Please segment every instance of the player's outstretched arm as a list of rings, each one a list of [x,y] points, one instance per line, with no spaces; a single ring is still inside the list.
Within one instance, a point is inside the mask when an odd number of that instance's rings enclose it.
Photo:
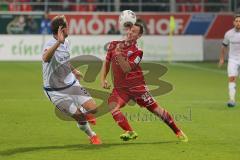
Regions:
[[[58,29],[58,33],[55,37],[57,40],[57,42],[51,47],[46,50],[43,55],[42,58],[44,62],[49,62],[54,54],[56,50],[60,45],[62,43],[64,43],[65,39],[64,35],[63,34],[63,30],[61,25]]]
[[[110,89],[111,86],[106,79],[107,76],[110,69],[110,62],[106,61],[105,61],[102,67],[101,72],[101,73],[100,77],[101,83],[102,88],[109,89]]]
[[[227,47],[223,45],[222,44],[221,51],[219,59],[219,63],[218,66],[221,67],[224,63],[225,56],[227,52]]]

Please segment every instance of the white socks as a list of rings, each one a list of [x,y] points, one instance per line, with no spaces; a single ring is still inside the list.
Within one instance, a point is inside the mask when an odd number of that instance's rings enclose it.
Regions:
[[[229,82],[229,96],[230,100],[234,101],[235,103],[236,86],[236,83],[234,82]]]
[[[78,123],[77,124],[78,128],[83,131],[90,137],[97,135],[96,134],[91,128],[88,122],[87,122],[83,125],[82,125]],[[85,108],[81,107],[79,108],[82,113],[85,114],[87,113],[87,110]]]
[[[90,137],[94,136],[97,134],[93,131],[92,130],[88,122],[85,123],[87,124],[81,125],[77,123],[78,128],[83,131]]]

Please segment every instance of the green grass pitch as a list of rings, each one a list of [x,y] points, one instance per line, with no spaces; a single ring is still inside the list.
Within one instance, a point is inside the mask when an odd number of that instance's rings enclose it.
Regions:
[[[174,116],[178,123],[188,136],[190,142],[186,143],[178,142],[175,136],[165,124],[159,120],[146,118],[147,111],[136,106],[129,106],[124,108],[123,112],[133,116],[136,112],[140,117],[131,117],[130,123],[139,135],[138,140],[127,142],[123,142],[118,138],[122,132],[114,121],[109,113],[97,118],[97,125],[93,127],[102,139],[104,144],[99,146],[90,145],[86,137],[76,126],[74,122],[60,120],[55,114],[53,105],[48,100],[43,93],[42,87],[41,62],[0,62],[0,160],[80,160],[120,160],[124,159],[131,160],[155,160],[160,159],[165,160],[180,159],[185,160],[210,159],[223,160],[227,159],[236,160],[240,159],[240,107],[239,102],[235,108],[227,108],[226,103],[228,96],[226,66],[219,70],[216,63],[181,63],[163,64],[168,68],[168,72],[161,77],[161,79],[171,83],[174,87],[173,91],[161,96],[155,97],[159,103],[171,112]],[[100,89],[99,81],[90,84],[82,81],[82,83],[88,87]],[[239,101],[239,91],[236,99]]]

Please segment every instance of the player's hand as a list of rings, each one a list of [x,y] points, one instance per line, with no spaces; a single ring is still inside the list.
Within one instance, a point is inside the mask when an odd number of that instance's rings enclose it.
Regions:
[[[111,86],[108,82],[107,80],[102,80],[101,83],[101,87],[105,89],[110,89],[111,87]]]
[[[77,79],[80,81],[83,77],[82,73],[76,69],[75,69],[72,71],[76,78]]]
[[[220,59],[218,65],[219,69],[224,63],[224,59]]]
[[[57,39],[60,43],[64,43],[65,39],[65,35],[64,37],[62,26],[59,26],[58,30]]]

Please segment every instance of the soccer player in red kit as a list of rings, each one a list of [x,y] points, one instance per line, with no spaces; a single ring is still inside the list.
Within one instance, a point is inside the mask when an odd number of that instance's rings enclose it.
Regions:
[[[110,85],[106,79],[108,73],[110,69],[111,64],[113,73],[114,81],[114,87],[112,92],[108,100],[108,104],[113,118],[118,124],[125,132],[119,137],[125,141],[136,139],[138,135],[132,128],[129,123],[127,119],[120,110],[130,99],[134,100],[138,105],[144,107],[153,113],[164,121],[172,130],[181,141],[187,142],[188,140],[187,136],[176,125],[171,115],[167,111],[157,104],[154,98],[150,94],[145,82],[141,67],[139,65],[143,55],[143,51],[137,47],[137,39],[140,38],[143,33],[143,28],[141,24],[136,23],[129,29],[124,41],[112,41],[109,46],[106,58],[106,60],[103,65],[101,75],[101,86],[106,89],[110,89]]]

